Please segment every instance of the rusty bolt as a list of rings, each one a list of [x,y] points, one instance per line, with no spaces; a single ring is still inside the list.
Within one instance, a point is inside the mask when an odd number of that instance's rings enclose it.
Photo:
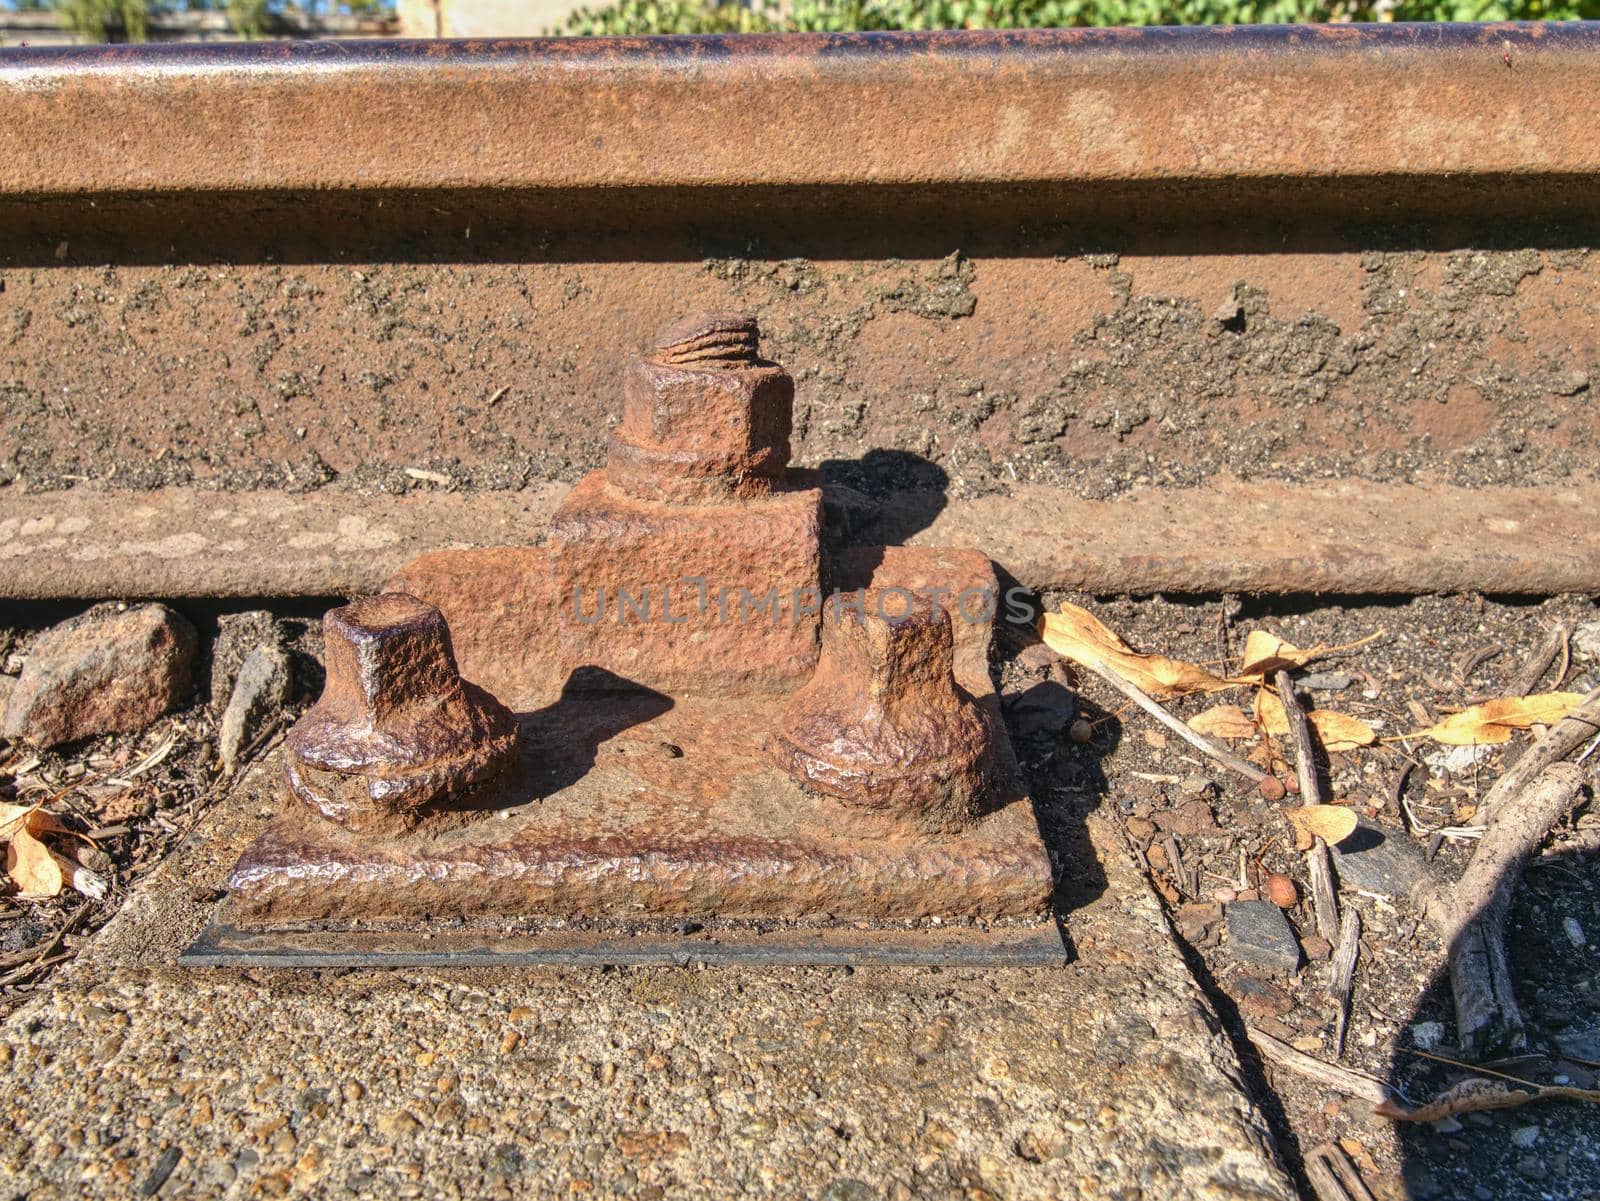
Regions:
[[[794,380],[782,368],[759,357],[759,329],[753,317],[735,314],[701,313],[682,317],[661,331],[650,354],[631,365],[625,376],[623,415],[610,440],[606,473],[611,484],[638,498],[682,503],[706,503],[768,494],[783,476],[789,462]]]
[[[898,813],[925,830],[958,830],[978,811],[992,774],[991,733],[982,709],[954,682],[951,616],[944,608],[900,588],[844,594],[831,599],[824,612],[821,658],[814,678],[791,699],[770,749],[774,760],[802,785],[855,806]]]
[[[512,714],[491,695],[460,678],[445,621],[437,609],[406,593],[389,593],[360,599],[327,613],[324,620],[326,683],[320,700],[293,726],[286,739],[286,777],[291,792],[321,815],[353,830],[399,831],[411,827],[429,808],[463,798],[504,771],[515,757],[516,727]]]

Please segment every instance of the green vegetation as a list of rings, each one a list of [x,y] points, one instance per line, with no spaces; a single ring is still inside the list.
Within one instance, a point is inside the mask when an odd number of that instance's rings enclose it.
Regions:
[[[1468,21],[1600,19],[1600,0],[796,0],[750,7],[711,0],[617,0],[616,4],[580,10],[569,19],[562,32],[580,35],[621,35],[799,31],[922,30],[968,28],[1018,28],[1123,25],[1177,25],[1396,20],[1401,21]]]
[[[275,13],[297,10],[314,14],[327,11],[366,14],[393,8],[393,0],[339,0],[333,3],[306,0],[299,6],[280,0],[174,0],[170,4],[157,0],[0,0],[0,8],[31,8],[50,7],[61,13],[68,26],[88,41],[146,41],[151,20],[162,12],[220,10],[226,13],[229,28],[245,39],[261,37],[270,30]]]

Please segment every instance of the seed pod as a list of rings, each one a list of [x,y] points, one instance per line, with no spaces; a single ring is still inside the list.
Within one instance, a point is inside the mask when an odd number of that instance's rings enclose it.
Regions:
[[[1298,901],[1298,889],[1292,878],[1282,873],[1272,873],[1263,883],[1263,890],[1267,899],[1280,908],[1287,909],[1294,907]]]
[[[1269,802],[1275,802],[1281,800],[1286,794],[1286,790],[1282,781],[1274,776],[1266,776],[1258,783],[1258,789],[1262,797]]]

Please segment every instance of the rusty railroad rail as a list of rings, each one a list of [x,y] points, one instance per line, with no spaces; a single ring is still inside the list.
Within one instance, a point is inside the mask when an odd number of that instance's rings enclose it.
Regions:
[[[419,549],[516,539],[600,453],[596,430],[634,331],[687,304],[755,310],[798,377],[797,455],[879,485],[902,535],[983,545],[1028,585],[1116,589],[1583,591],[1600,587],[1600,540],[1593,531],[1600,264],[1591,264],[1600,199],[1600,25],[1532,25],[1189,29],[460,43],[369,42],[0,50],[0,479],[0,595],[320,595],[363,589]],[[882,448],[927,471],[871,477]]]

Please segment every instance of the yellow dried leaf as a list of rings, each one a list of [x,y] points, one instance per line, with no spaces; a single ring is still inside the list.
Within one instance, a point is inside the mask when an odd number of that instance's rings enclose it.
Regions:
[[[1243,659],[1238,675],[1259,680],[1268,680],[1279,670],[1294,670],[1330,649],[1322,644],[1307,651],[1297,648],[1266,631],[1256,630],[1248,634],[1243,653]]]
[[[1465,746],[1503,743],[1509,740],[1512,729],[1524,729],[1536,724],[1550,725],[1558,722],[1581,704],[1583,696],[1577,693],[1557,692],[1523,697],[1498,698],[1471,706],[1407,737],[1427,737],[1444,744]]]
[[[1229,739],[1242,739],[1254,737],[1258,731],[1255,721],[1237,705],[1225,704],[1208,709],[1188,720],[1189,727],[1197,732],[1208,736]]]
[[[0,839],[8,839],[16,829],[20,829],[27,823],[27,819],[39,810],[38,804],[24,805],[0,802]]]
[[[1352,809],[1336,805],[1312,805],[1283,810],[1295,828],[1297,849],[1305,850],[1313,845],[1314,839],[1319,837],[1331,846],[1348,837],[1358,826],[1357,814]]]
[[[1053,650],[1070,660],[1086,667],[1109,670],[1156,699],[1167,699],[1188,694],[1221,690],[1232,686],[1232,681],[1217,676],[1196,665],[1158,655],[1147,655],[1136,652],[1086,610],[1064,602],[1059,613],[1046,613],[1043,625],[1043,641]]]
[[[54,897],[62,891],[65,881],[61,868],[46,846],[29,832],[24,824],[11,833],[8,845],[6,870],[22,895],[40,897]]]
[[[1337,646],[1321,644],[1309,649],[1297,648],[1267,631],[1255,630],[1248,635],[1243,652],[1241,667],[1235,679],[1241,683],[1270,683],[1276,671],[1298,669],[1319,658],[1337,652],[1353,650],[1381,636],[1381,631],[1355,642]]]
[[[1324,749],[1330,752],[1350,750],[1376,742],[1376,733],[1370,726],[1356,718],[1333,711],[1313,710],[1306,713],[1307,719]],[[1289,733],[1288,718],[1281,700],[1276,694],[1264,690],[1257,693],[1256,718],[1268,733],[1281,736]]]

